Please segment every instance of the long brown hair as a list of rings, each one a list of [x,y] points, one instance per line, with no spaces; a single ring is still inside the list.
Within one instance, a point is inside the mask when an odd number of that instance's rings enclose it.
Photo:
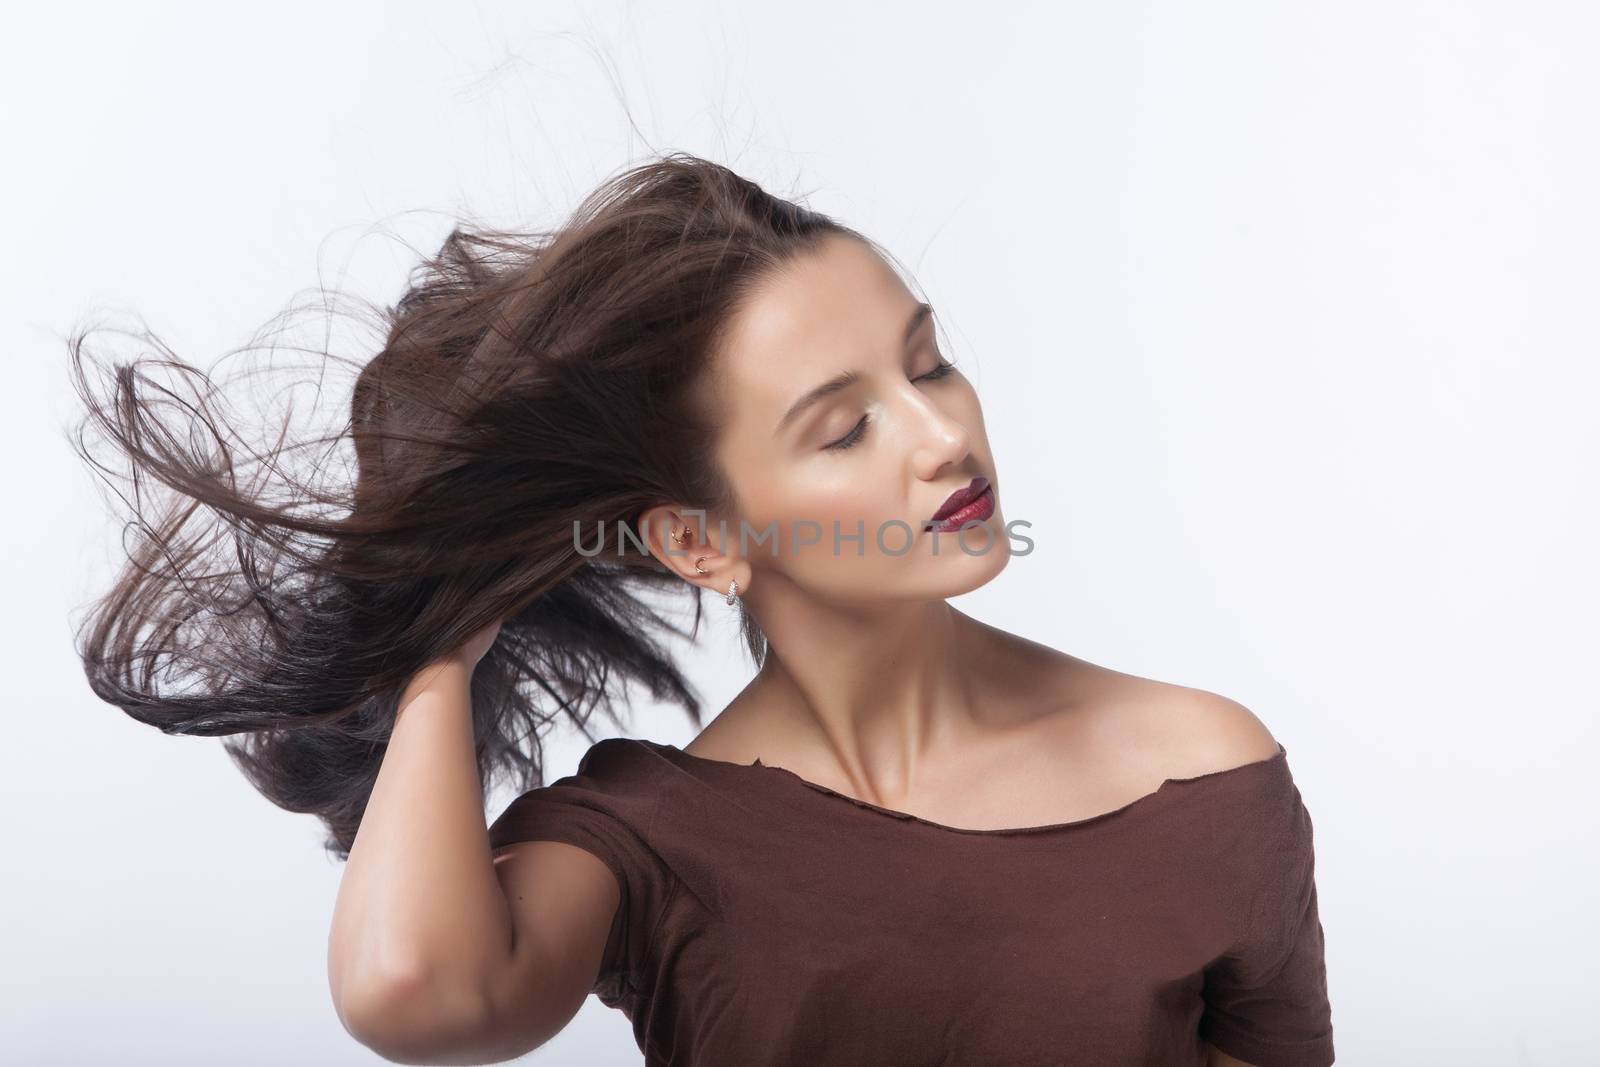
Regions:
[[[73,444],[95,471],[115,486],[132,514],[127,566],[77,631],[77,648],[94,694],[164,733],[218,736],[254,787],[283,809],[316,814],[328,828],[327,848],[346,859],[384,754],[402,690],[415,672],[497,618],[505,622],[471,682],[477,761],[485,791],[507,773],[521,790],[542,784],[540,735],[563,714],[593,740],[585,722],[597,707],[618,723],[612,682],[636,682],[701,723],[700,701],[653,632],[679,633],[660,609],[660,596],[689,595],[698,633],[702,592],[642,550],[617,552],[617,528],[642,540],[640,513],[665,501],[727,513],[734,502],[712,456],[717,426],[709,376],[719,338],[751,288],[828,234],[863,235],[818,213],[769,194],[724,166],[674,152],[609,178],[555,231],[514,232],[457,225],[393,307],[376,309],[384,344],[355,377],[346,424],[328,434],[292,440],[288,414],[277,442],[257,451],[221,413],[219,386],[145,331],[157,353],[110,367],[101,399],[84,368],[90,328],[68,337],[74,385],[87,408]],[[347,438],[354,448],[353,477],[324,462],[295,474],[296,456],[332,456]],[[765,637],[747,615],[743,639],[758,665],[765,657]],[[120,465],[94,457],[92,430],[115,443]],[[588,542],[603,528],[606,549],[594,555]],[[163,384],[153,372],[172,371],[178,384]]]

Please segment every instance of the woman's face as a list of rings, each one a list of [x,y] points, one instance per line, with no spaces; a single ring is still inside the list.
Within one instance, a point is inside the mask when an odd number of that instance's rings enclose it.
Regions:
[[[722,427],[717,457],[742,512],[727,519],[727,540],[719,542],[718,515],[703,527],[706,541],[723,552],[712,588],[722,593],[730,575],[757,596],[763,582],[787,581],[807,593],[841,604],[950,597],[977,588],[1002,571],[1009,557],[995,470],[976,392],[962,371],[944,369],[932,315],[876,253],[856,239],[833,236],[766,283],[742,308],[718,357],[714,385]],[[989,482],[992,510],[964,532],[928,530],[926,524],[951,496],[980,476]],[[749,530],[741,545],[740,522]]]

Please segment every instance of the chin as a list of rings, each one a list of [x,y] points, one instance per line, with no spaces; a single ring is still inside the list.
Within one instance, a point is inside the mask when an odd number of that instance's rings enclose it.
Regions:
[[[1007,543],[997,540],[985,553],[969,556],[951,536],[948,543],[941,539],[939,558],[930,558],[928,562],[940,568],[938,584],[940,588],[938,595],[942,598],[958,596],[982,587],[999,575],[1008,565],[1011,554]],[[950,557],[946,554],[952,546],[959,560]]]

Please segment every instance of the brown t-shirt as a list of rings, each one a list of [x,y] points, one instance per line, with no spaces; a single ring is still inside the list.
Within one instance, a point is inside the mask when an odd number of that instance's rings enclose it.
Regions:
[[[850,797],[778,767],[717,761],[642,739],[610,738],[591,746],[574,774],[517,797],[489,828],[494,848],[528,840],[562,841],[588,850],[614,871],[622,894],[593,992],[629,1017],[647,1065],[755,1067],[763,1064],[884,1065],[1204,1065],[1203,1040],[1257,1067],[1325,1067],[1335,1061],[1314,871],[1312,825],[1281,747],[1272,758],[1192,778],[1176,779],[1114,811],[1063,824],[988,831],[951,827]]]

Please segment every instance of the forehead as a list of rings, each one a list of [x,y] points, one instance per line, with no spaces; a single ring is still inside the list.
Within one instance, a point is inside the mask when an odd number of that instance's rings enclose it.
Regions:
[[[720,357],[720,377],[733,399],[727,411],[749,416],[738,420],[748,426],[766,425],[768,435],[783,411],[804,392],[840,371],[867,366],[900,353],[906,317],[917,301],[888,263],[857,239],[833,235],[774,274],[752,293],[730,325]]]

